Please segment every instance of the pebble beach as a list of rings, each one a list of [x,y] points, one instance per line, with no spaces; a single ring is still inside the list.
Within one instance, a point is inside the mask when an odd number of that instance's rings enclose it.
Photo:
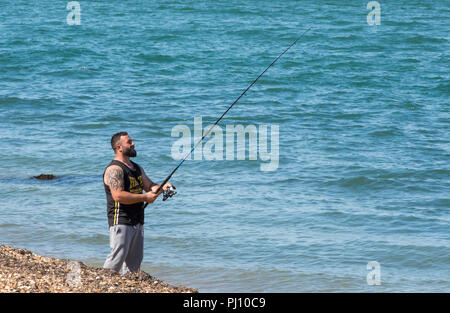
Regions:
[[[183,286],[174,286],[167,283],[142,271],[135,273],[127,273],[122,275],[108,269],[92,267],[78,261],[41,256],[23,248],[17,249],[3,244],[0,248],[0,293],[197,293],[196,289]]]

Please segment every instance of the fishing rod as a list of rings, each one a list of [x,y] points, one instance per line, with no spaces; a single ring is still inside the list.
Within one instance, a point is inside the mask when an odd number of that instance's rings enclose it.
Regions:
[[[186,155],[166,178],[156,191],[156,195],[160,192],[163,187],[177,170],[191,154],[195,149],[203,140],[204,138],[208,136],[211,131],[241,98],[259,79],[269,68],[273,65],[293,46],[313,27],[310,27],[302,33],[303,34],[299,37],[288,47],[263,71],[241,94],[216,121],[201,138],[191,149]],[[176,194],[175,187],[172,186],[166,190],[163,194],[163,201],[172,196]],[[144,208],[150,203],[145,203]]]

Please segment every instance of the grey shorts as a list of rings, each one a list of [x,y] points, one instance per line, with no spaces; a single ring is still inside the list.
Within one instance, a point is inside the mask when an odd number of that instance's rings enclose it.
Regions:
[[[143,225],[138,224],[134,226],[124,225],[117,225],[109,227],[111,252],[107,257],[105,262],[102,268],[108,268],[114,270],[123,274],[127,272],[135,272],[139,271],[141,263],[143,259],[143,244],[144,234]]]

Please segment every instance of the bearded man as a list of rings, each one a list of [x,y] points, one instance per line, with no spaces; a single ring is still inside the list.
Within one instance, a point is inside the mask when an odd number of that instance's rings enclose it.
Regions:
[[[115,157],[106,168],[103,175],[103,180],[107,203],[107,214],[109,227],[110,243],[111,252],[107,257],[103,267],[122,273],[139,271],[141,263],[143,259],[143,246],[144,234],[143,230],[144,218],[144,202],[153,203],[160,194],[172,186],[170,182],[163,186],[162,190],[156,193],[160,186],[152,182],[147,176],[142,168],[136,163],[129,159],[137,155],[134,142],[130,137],[127,132],[120,132],[113,135],[111,139],[111,146],[115,153]]]

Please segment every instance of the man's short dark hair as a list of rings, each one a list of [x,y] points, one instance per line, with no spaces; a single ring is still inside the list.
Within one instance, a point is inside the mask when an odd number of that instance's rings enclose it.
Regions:
[[[114,151],[115,151],[117,143],[119,142],[121,136],[126,136],[129,134],[126,132],[119,132],[115,134],[114,134],[111,139],[111,146]]]

